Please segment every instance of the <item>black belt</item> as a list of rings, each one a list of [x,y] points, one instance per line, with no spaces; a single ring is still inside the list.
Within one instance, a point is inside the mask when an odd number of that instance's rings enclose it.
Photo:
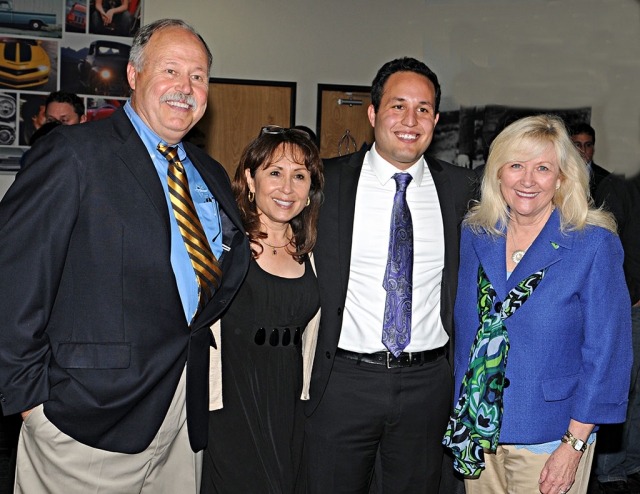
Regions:
[[[360,364],[361,362],[378,365],[384,365],[388,368],[392,368],[409,367],[422,364],[433,361],[446,354],[446,346],[440,348],[418,352],[403,352],[396,358],[391,352],[385,351],[367,354],[354,352],[338,348],[336,350],[336,356],[345,358],[355,360]]]

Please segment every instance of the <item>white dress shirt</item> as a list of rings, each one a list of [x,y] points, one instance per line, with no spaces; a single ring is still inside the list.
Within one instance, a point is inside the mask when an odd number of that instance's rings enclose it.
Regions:
[[[382,332],[386,293],[383,287],[383,281],[388,255],[391,216],[396,188],[396,183],[392,176],[400,171],[376,153],[375,144],[365,156],[358,184],[355,207],[350,270],[339,348],[360,353],[371,353],[387,350],[382,343]],[[412,216],[414,236],[414,252],[411,341],[404,351],[415,352],[443,347],[449,341],[440,316],[441,282],[444,263],[444,230],[439,201],[434,181],[423,157],[417,162],[405,171],[414,177],[407,187],[407,201]]]

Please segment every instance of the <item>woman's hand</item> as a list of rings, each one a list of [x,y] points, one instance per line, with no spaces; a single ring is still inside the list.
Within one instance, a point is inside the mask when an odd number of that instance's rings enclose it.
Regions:
[[[561,443],[559,447],[551,454],[544,467],[541,473],[539,481],[539,489],[542,494],[558,494],[564,492],[568,492],[575,480],[576,471],[583,453],[576,451],[570,444]]]
[[[575,480],[576,472],[583,453],[574,449],[572,445],[562,442],[560,445],[550,456],[541,472],[539,480],[539,489],[542,494],[556,494],[565,493],[569,491]],[[594,424],[587,424],[571,419],[567,430],[571,432],[574,436],[586,442],[594,428]]]

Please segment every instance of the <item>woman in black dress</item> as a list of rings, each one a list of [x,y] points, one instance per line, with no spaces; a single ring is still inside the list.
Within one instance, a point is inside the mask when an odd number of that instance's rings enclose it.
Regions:
[[[305,132],[268,125],[244,151],[232,185],[251,244],[253,256],[245,282],[221,322],[220,351],[212,349],[211,406],[208,446],[204,453],[201,493],[286,494],[295,492],[300,463],[304,426],[301,399],[308,399],[309,377],[315,346],[319,316],[319,293],[310,255],[316,239],[316,226],[324,182],[318,149]],[[216,363],[219,354],[222,360],[222,396],[217,403],[220,389]]]

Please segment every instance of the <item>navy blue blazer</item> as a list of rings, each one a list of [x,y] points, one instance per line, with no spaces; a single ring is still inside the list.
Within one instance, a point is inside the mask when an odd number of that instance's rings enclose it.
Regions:
[[[545,276],[530,298],[505,322],[510,342],[506,373],[510,385],[504,389],[504,414],[500,437],[500,443],[535,444],[559,440],[567,428],[571,418],[581,422],[598,424],[624,422],[627,406],[632,358],[631,325],[631,306],[622,268],[623,252],[618,236],[598,227],[587,227],[581,232],[560,232],[560,217],[556,209],[508,280],[506,276],[505,237],[493,237],[487,234],[476,235],[467,227],[463,227],[458,288],[454,316],[456,334],[455,363],[456,403],[463,375],[468,367],[470,349],[479,325],[477,309],[477,266],[482,265],[501,302],[517,283],[543,268],[547,268]]]
[[[73,438],[92,447],[132,454],[146,449],[160,427],[186,363],[186,402],[189,436],[194,452],[206,447],[208,420],[208,373],[211,324],[229,304],[247,271],[250,250],[226,173],[220,165],[196,147],[185,143],[186,152],[220,206],[223,242],[228,248],[220,258],[223,272],[222,286],[190,326],[185,318],[170,259],[170,217],[165,195],[148,152],[122,108],[108,119],[74,126],[62,126],[37,143],[0,205],[0,401],[5,414],[17,413],[44,402],[44,412],[54,425]]]

